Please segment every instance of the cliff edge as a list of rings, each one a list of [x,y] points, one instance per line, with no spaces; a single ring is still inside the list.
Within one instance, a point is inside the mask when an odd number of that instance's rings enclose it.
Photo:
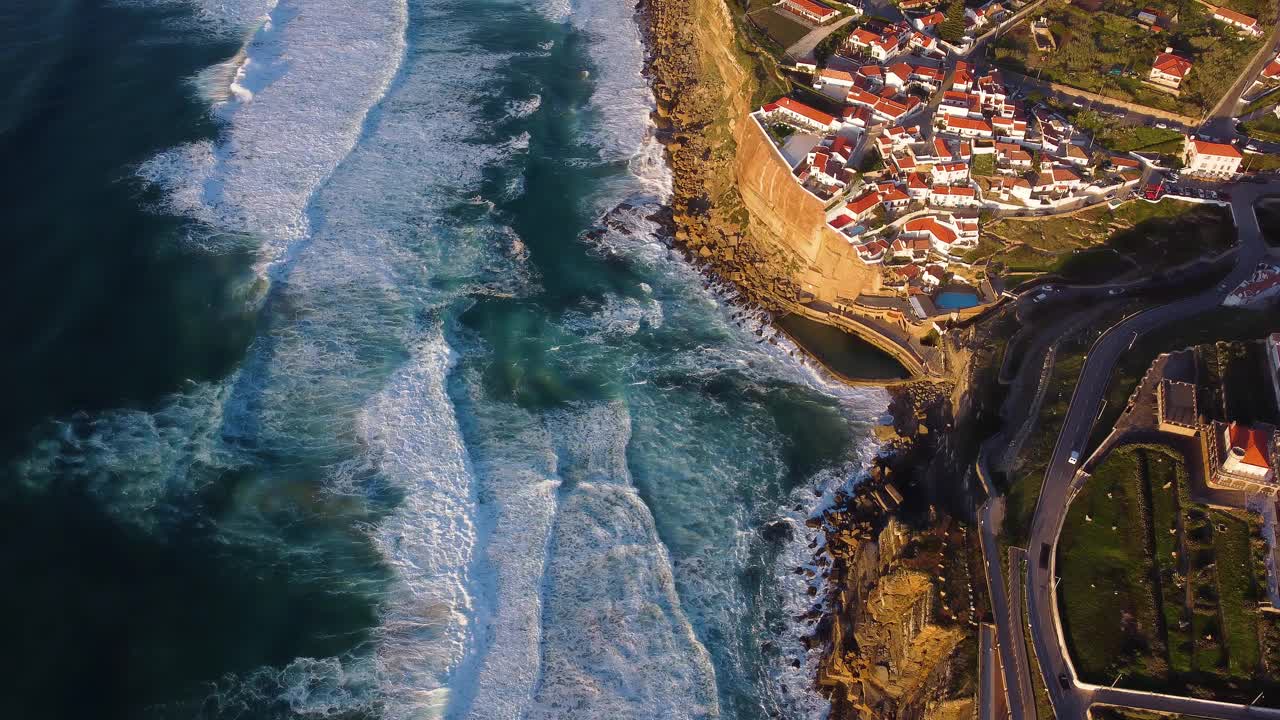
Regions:
[[[850,245],[825,224],[820,200],[800,188],[766,136],[749,115],[760,95],[775,93],[786,86],[771,58],[742,40],[723,0],[650,0],[640,8],[646,13],[651,53],[649,70],[657,104],[656,118],[674,176],[672,207],[675,238],[717,275],[736,284],[751,301],[773,311],[794,311],[801,298],[831,301],[877,287],[878,273],[858,260]]]

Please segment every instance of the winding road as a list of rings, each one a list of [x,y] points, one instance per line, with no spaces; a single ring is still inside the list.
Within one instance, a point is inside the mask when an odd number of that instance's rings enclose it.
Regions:
[[[1098,686],[1079,682],[1071,664],[1058,615],[1054,590],[1056,544],[1071,500],[1086,478],[1081,466],[1067,462],[1072,452],[1084,450],[1118,359],[1129,349],[1133,337],[1216,308],[1229,290],[1247,278],[1268,253],[1253,206],[1259,197],[1280,193],[1280,182],[1263,185],[1235,185],[1232,202],[1239,240],[1235,266],[1223,284],[1193,296],[1132,315],[1104,332],[1089,351],[1068,410],[1041,490],[1031,527],[1026,592],[1033,644],[1058,719],[1085,718],[1089,705],[1103,704],[1232,720],[1239,718],[1280,718],[1279,710]],[[1047,562],[1043,567],[1038,560],[1047,547]]]

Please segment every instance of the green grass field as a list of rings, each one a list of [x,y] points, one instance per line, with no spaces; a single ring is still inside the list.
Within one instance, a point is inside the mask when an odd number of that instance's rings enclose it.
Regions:
[[[1090,12],[1073,5],[1052,0],[1038,13],[1047,18],[1058,46],[1057,52],[1039,53],[1027,25],[1021,22],[994,45],[991,59],[1012,70],[1111,97],[1194,116],[1216,104],[1238,76],[1238,68],[1243,67],[1262,44],[1260,39],[1241,38],[1236,32],[1212,20],[1203,7],[1195,2],[1176,3],[1179,21],[1170,33],[1155,33],[1133,21],[1130,8],[1110,5],[1108,11]],[[1169,45],[1193,60],[1195,67],[1183,84],[1181,96],[1176,97],[1143,83],[1156,54]]]
[[[1137,456],[1131,452],[1115,452],[1100,465],[1070,507],[1059,543],[1058,571],[1062,579],[1059,588],[1064,627],[1078,674],[1088,682],[1109,683],[1119,672],[1143,685],[1165,681],[1164,641],[1159,637],[1156,605],[1152,590],[1153,566],[1148,550],[1147,516]]]
[[[1214,526],[1213,543],[1217,563],[1216,570],[1219,600],[1227,659],[1227,673],[1231,678],[1250,679],[1259,668],[1260,652],[1258,641],[1257,598],[1259,587],[1254,572],[1250,544],[1250,523],[1235,514],[1215,510],[1210,513],[1210,519]]]
[[[1099,282],[1138,268],[1153,271],[1174,266],[1225,250],[1234,242],[1233,227],[1226,209],[1211,205],[1199,205],[1166,200],[1159,203],[1131,201],[1114,210],[1102,206],[1071,216],[1034,220],[1003,219],[987,226],[987,233],[1008,244],[1009,250],[991,255],[991,260],[1002,265],[1005,271],[1028,271],[1055,272],[1072,281]]]
[[[751,20],[766,32],[769,37],[781,47],[785,49],[804,37],[812,29],[798,20],[788,16],[785,12],[770,8],[754,9],[755,2],[751,14]]]

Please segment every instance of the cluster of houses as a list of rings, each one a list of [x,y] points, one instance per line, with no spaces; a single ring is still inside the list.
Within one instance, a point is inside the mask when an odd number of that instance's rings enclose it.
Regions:
[[[1061,206],[1091,194],[1136,185],[1142,175],[1139,161],[1125,157],[1110,157],[1108,179],[1093,181],[1095,163],[1068,121],[1046,112],[1028,113],[1009,93],[998,70],[980,73],[964,61],[949,62],[934,50],[938,41],[930,32],[938,24],[927,16],[916,19],[914,29],[904,22],[854,30],[829,67],[811,67],[814,89],[831,102],[822,104],[837,115],[787,96],[766,104],[753,116],[773,137],[797,182],[825,203],[827,225],[847,238],[866,264],[886,263],[886,272],[926,285],[940,283],[948,265],[979,244],[978,211],[983,208],[1018,209]],[[856,169],[875,165],[865,177]]]

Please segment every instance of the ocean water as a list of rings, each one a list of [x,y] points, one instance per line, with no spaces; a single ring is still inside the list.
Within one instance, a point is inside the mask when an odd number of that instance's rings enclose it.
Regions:
[[[807,565],[818,541],[802,521],[860,474],[875,450],[868,426],[888,402],[883,391],[840,386],[811,365],[728,288],[710,284],[670,248],[656,219],[671,185],[652,131],[635,6],[615,0],[516,2],[505,0],[105,0],[95,3],[26,3],[4,11],[2,83],[15,101],[0,111],[0,141],[17,242],[7,274],[11,347],[0,507],[0,603],[9,641],[0,686],[18,718],[822,718],[826,706],[809,688],[815,655],[801,641],[813,624]]]

